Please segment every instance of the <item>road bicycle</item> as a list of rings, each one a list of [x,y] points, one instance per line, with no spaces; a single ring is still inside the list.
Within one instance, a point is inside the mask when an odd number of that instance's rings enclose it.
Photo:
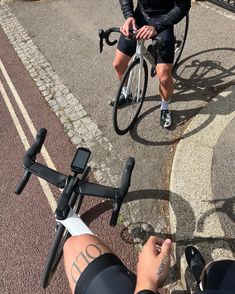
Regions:
[[[156,75],[155,62],[157,55],[160,55],[162,50],[163,42],[161,38],[158,36],[152,40],[152,45],[149,45],[146,49],[144,40],[137,40],[136,52],[132,58],[123,76],[118,89],[113,108],[113,125],[115,130],[118,135],[124,135],[133,127],[138,117],[144,101],[146,93],[148,80],[148,71],[147,60],[151,66],[151,76],[153,77]],[[187,36],[189,21],[189,15],[186,15],[184,19],[174,26],[175,44],[175,54],[173,66],[173,70],[175,70],[183,51]],[[114,46],[117,42],[117,40],[110,40],[110,34],[114,32],[121,33],[119,28],[113,27],[105,31],[101,29],[98,33],[100,38],[100,54],[103,50],[104,39],[109,46]],[[127,96],[124,103],[120,99],[120,95],[122,92],[123,86],[127,87]],[[135,38],[135,34],[130,34],[130,38]]]
[[[87,233],[91,232],[81,219],[78,213],[85,195],[101,197],[113,200],[113,208],[110,223],[111,226],[115,226],[117,221],[123,200],[128,192],[130,186],[132,173],[135,163],[134,158],[129,157],[124,168],[119,189],[94,183],[90,183],[87,179],[91,168],[87,165],[91,152],[88,148],[78,148],[70,167],[73,174],[67,176],[42,164],[36,162],[36,157],[41,149],[47,134],[47,130],[43,128],[37,132],[35,141],[26,152],[23,158],[23,166],[25,170],[24,175],[17,187],[15,193],[20,195],[27,184],[32,173],[59,188],[63,189],[55,211],[56,226],[54,239],[51,246],[41,277],[41,285],[44,290],[48,286],[55,272],[63,254],[63,246],[66,240],[72,235],[76,235],[76,232],[81,232]]]

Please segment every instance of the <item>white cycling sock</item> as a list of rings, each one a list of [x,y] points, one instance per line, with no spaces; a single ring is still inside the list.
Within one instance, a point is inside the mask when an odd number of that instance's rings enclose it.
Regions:
[[[161,103],[161,110],[169,110],[169,101],[166,101],[162,100]]]

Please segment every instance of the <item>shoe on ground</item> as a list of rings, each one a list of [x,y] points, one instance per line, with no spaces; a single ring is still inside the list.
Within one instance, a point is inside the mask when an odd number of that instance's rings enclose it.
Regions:
[[[160,125],[164,128],[169,128],[171,125],[171,114],[169,110],[161,110],[160,123]]]
[[[130,102],[132,98],[132,95],[128,95],[126,98],[125,96],[122,92],[119,97],[118,104],[118,106],[121,106],[127,102]],[[113,107],[115,103],[116,99],[112,99],[114,100],[109,101],[109,105]]]
[[[205,261],[203,257],[199,251],[193,246],[187,246],[185,250],[185,255],[187,263],[198,285],[199,285],[200,281],[200,277],[203,269],[205,266]]]

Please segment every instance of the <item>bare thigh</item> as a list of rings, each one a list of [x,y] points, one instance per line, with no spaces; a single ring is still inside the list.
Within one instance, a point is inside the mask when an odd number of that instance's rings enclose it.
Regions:
[[[82,273],[88,265],[90,263],[95,259],[101,255],[107,253],[113,253],[99,238],[94,235],[85,234],[83,235],[70,237],[66,242],[64,246],[64,261],[66,273],[67,277],[68,277],[69,283],[73,293],[76,285],[76,283]]]
[[[113,65],[116,71],[117,75],[119,79],[120,81],[124,73],[128,65],[129,61],[132,58],[119,50],[117,49],[116,48],[115,57],[113,63]]]

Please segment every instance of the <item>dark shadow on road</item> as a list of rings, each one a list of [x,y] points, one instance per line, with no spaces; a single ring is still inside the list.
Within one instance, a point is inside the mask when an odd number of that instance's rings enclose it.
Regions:
[[[89,226],[93,221],[101,215],[105,213],[107,211],[111,210],[113,206],[112,205],[111,201],[106,200],[106,201],[99,203],[94,206],[87,211],[83,213],[81,217],[82,217],[83,221]]]
[[[189,108],[180,110],[176,109],[172,111],[172,124],[169,137],[166,141],[159,136],[159,140],[153,142],[152,138],[143,138],[139,131],[139,126],[144,123],[145,118],[158,109],[159,105],[141,113],[134,127],[130,132],[132,139],[141,144],[153,146],[169,145],[174,144],[186,137],[188,137],[198,132],[210,124],[214,120],[215,116],[210,114],[209,118],[191,132],[181,136],[186,127],[189,120],[195,116],[207,102],[218,104],[217,108],[218,112],[215,115],[224,115],[232,112],[235,109],[227,109],[228,112],[222,112],[221,109],[224,109],[216,101],[211,100],[224,90],[230,86],[235,84],[235,66],[230,63],[223,64],[221,56],[231,56],[231,60],[234,60],[235,56],[235,48],[215,48],[196,53],[183,59],[179,64],[174,74],[175,82],[175,93],[172,101],[188,103]],[[161,130],[159,126],[155,125],[156,132],[160,134]],[[151,96],[150,101],[156,100],[155,96]]]
[[[224,245],[223,240],[229,243],[233,251],[235,250],[235,238],[201,237],[195,237],[195,232],[198,227],[203,229],[203,225],[207,217],[212,213],[222,212],[226,214],[234,221],[234,214],[231,210],[234,204],[235,198],[234,196],[229,199],[212,200],[213,203],[224,202],[218,209],[210,210],[201,217],[198,223],[196,223],[196,219],[192,208],[189,202],[188,202],[179,195],[168,191],[149,189],[147,190],[141,190],[129,192],[124,201],[124,203],[129,203],[136,200],[153,199],[165,201],[169,202],[169,194],[170,196],[171,206],[176,217],[176,231],[173,233],[162,233],[161,231],[157,232],[150,223],[142,222],[128,223],[128,225],[120,232],[121,238],[126,244],[144,244],[150,235],[156,235],[162,238],[171,238],[176,245],[176,263],[172,268],[168,282],[169,283],[173,283],[180,279],[180,261],[184,254],[185,247],[189,245],[196,245],[200,251],[200,247],[205,248],[205,243],[210,248],[211,252],[207,252],[208,262],[213,260],[211,253],[214,249],[224,249]],[[82,215],[83,220],[89,225],[99,216],[112,209],[112,205],[110,201],[105,201],[99,203],[92,207]],[[190,273],[188,269],[186,269],[185,275],[190,277]],[[174,294],[182,294],[187,292],[175,291]]]
[[[180,215],[181,217],[177,219],[177,226],[176,233],[172,234],[168,234],[156,233],[164,238],[169,237],[178,244],[182,245],[186,245],[190,242],[194,243],[199,241],[208,240],[218,240],[218,238],[195,238],[194,235],[195,229],[203,230],[203,225],[206,219],[211,213],[215,213],[220,212],[225,213],[235,223],[235,216],[233,210],[235,200],[235,196],[228,199],[211,200],[210,203],[223,203],[220,207],[210,210],[201,217],[197,225],[196,222],[193,210],[190,204],[183,198],[177,194],[168,191],[160,190],[156,190],[150,189],[148,190],[141,190],[129,192],[125,199],[124,198],[124,203],[128,203],[132,201],[147,199],[153,199],[167,201],[169,202],[168,194],[170,193],[171,202],[172,208],[176,216]],[[83,220],[89,225],[98,217],[102,214],[112,209],[112,202],[108,200],[97,204],[82,214]],[[149,236],[154,232],[154,228],[149,224],[143,224],[147,227],[143,228],[141,221],[133,224],[130,224],[130,226],[135,225],[132,236],[137,237],[141,240],[140,242],[144,244]],[[181,239],[177,239],[176,236],[185,235],[186,231],[188,236]],[[183,215],[187,215],[187,222],[185,222]]]
[[[192,208],[189,202],[188,202],[178,194],[169,191],[159,190],[139,190],[137,191],[129,192],[124,201],[126,203],[133,201],[147,199],[156,199],[170,202],[168,196],[170,193],[170,199],[172,208],[176,217],[177,224],[176,233],[172,234],[160,234],[163,238],[169,237],[175,242],[180,245],[186,245],[191,242],[194,243],[200,241],[222,240],[219,238],[208,238],[194,237],[194,233],[198,226],[202,226],[206,218],[211,214],[211,210],[204,214],[199,220],[198,224],[196,224],[195,216]],[[214,213],[221,212],[227,215],[235,223],[235,217],[233,209],[235,201],[235,196],[227,199],[212,200],[207,202],[216,204],[223,201],[223,203],[220,207],[216,208],[212,211]],[[147,237],[141,240],[144,244],[149,236],[146,232],[145,233],[143,233]],[[153,228],[148,225],[148,230],[151,234],[153,232]],[[185,236],[185,231],[187,236],[181,239],[177,239],[176,236]],[[187,217],[187,222],[186,220],[183,216]],[[225,238],[226,242],[229,239]]]
[[[207,255],[209,254],[209,259],[212,260],[211,252],[215,249],[224,249],[223,241],[227,241],[234,252],[234,246],[235,238],[201,237],[195,237],[195,231],[197,227],[195,216],[192,208],[189,202],[188,202],[179,195],[168,191],[160,190],[142,190],[131,192],[126,196],[125,202],[129,202],[144,199],[159,199],[169,201],[168,195],[170,194],[171,205],[175,215],[177,224],[175,233],[164,234],[155,231],[151,224],[143,223],[129,224],[124,230],[128,230],[134,238],[134,240],[142,240],[143,245],[150,235],[154,234],[159,237],[172,239],[176,245],[176,265],[172,268],[169,283],[173,283],[180,278],[180,261],[184,253],[185,247],[191,244],[197,246],[200,250],[200,246],[205,247],[205,244],[208,244],[211,251]],[[221,211],[231,217],[234,222],[234,215],[231,211],[234,201],[234,197],[222,201],[226,202],[220,207],[222,208],[214,212]],[[127,235],[125,231],[121,233],[123,238]],[[185,275],[191,276],[187,268]],[[173,292],[181,294],[185,292]],[[207,217],[206,213],[203,219]],[[126,243],[129,241],[124,239]],[[214,200],[212,200],[213,204]]]
[[[232,198],[222,199],[217,199],[209,201],[207,202],[209,203],[213,203],[215,206],[215,208],[209,210],[203,215],[201,217],[198,222],[197,227],[197,231],[202,232],[204,227],[205,220],[213,213],[223,213],[227,215],[233,223],[234,221],[235,223],[235,214],[234,210],[235,202],[235,197],[230,197]]]
[[[191,88],[194,87],[201,89],[211,87],[216,87],[225,83],[226,83],[226,78],[232,79],[235,75],[235,68],[234,64],[230,62],[225,65],[222,60],[221,56],[230,57],[230,61],[234,59],[235,49],[233,48],[228,48],[224,47],[222,48],[214,48],[195,53],[185,58],[179,63],[177,68],[173,75],[177,82],[178,88],[184,90],[189,87]],[[188,69],[190,77],[185,73]]]

